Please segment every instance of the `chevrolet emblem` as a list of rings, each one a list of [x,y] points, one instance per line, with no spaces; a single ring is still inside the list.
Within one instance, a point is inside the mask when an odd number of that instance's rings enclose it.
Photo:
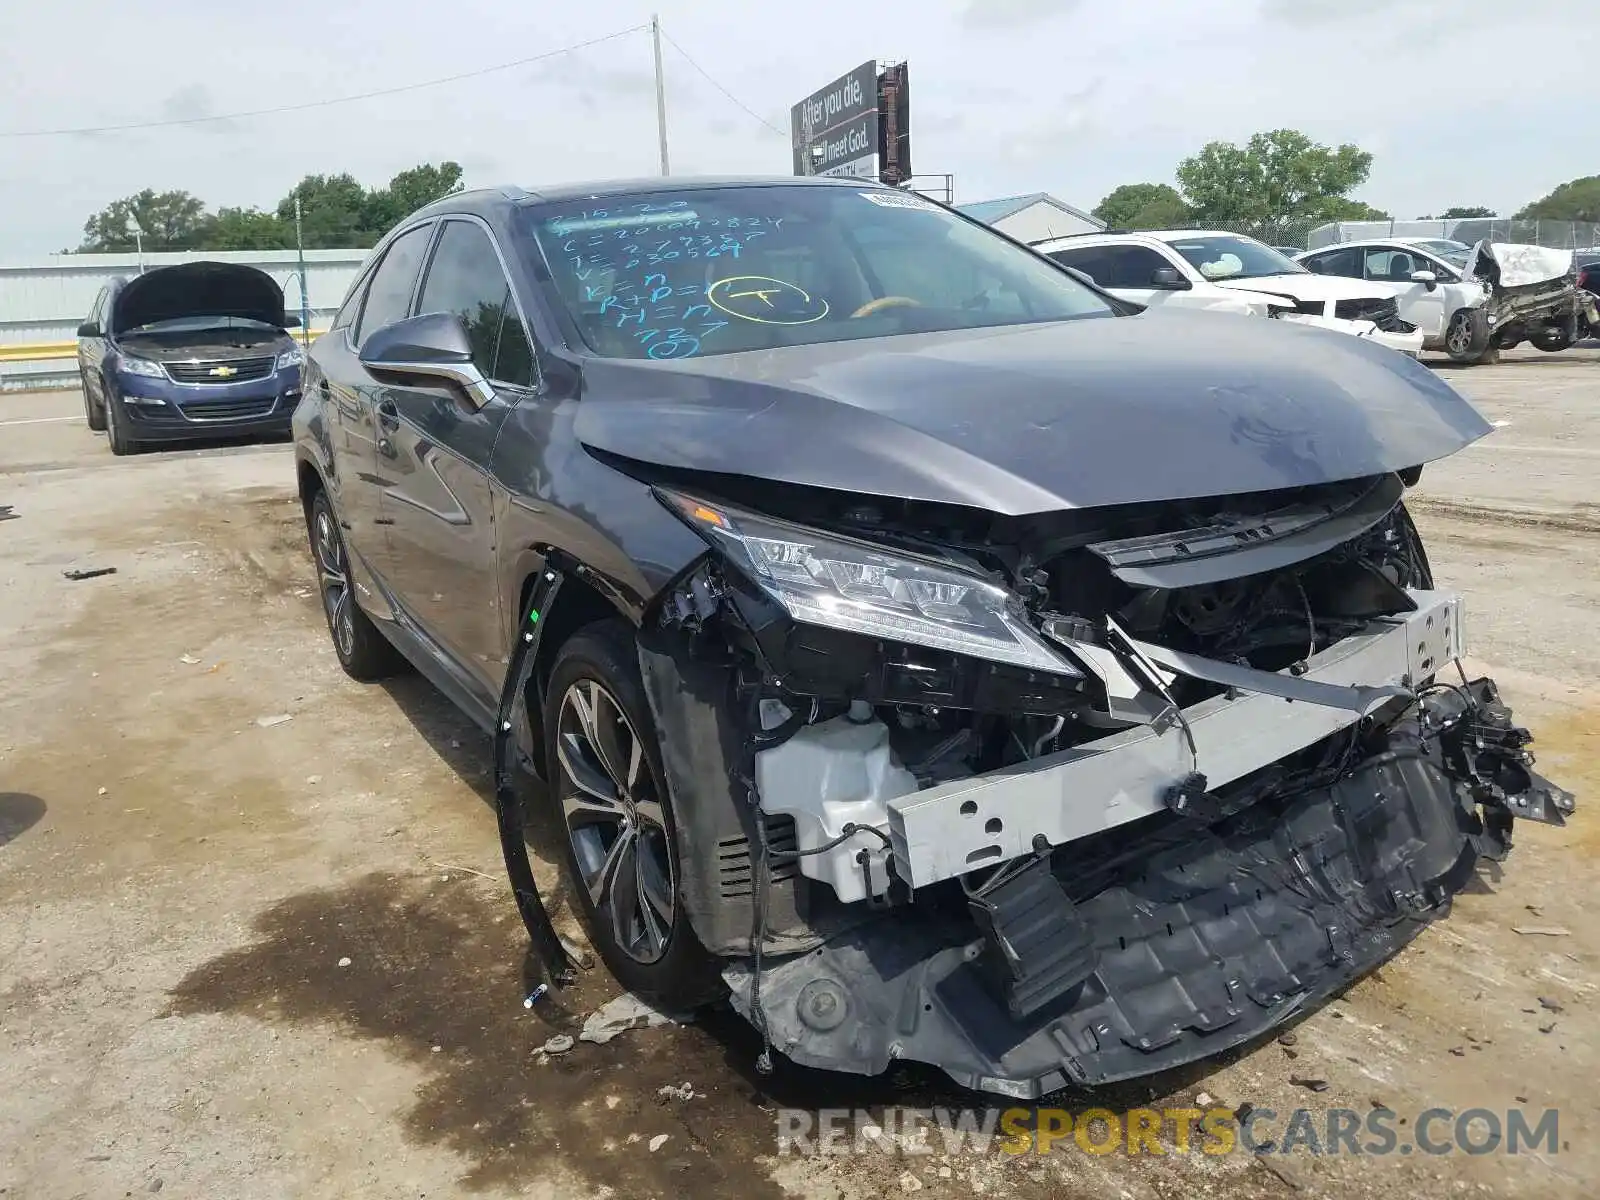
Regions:
[[[238,369],[224,365],[211,368],[208,373],[211,377],[228,378],[238,373]]]

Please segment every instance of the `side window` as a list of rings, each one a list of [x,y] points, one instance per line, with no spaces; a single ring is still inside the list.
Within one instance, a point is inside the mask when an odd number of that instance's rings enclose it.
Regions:
[[[336,314],[330,329],[335,330],[345,329],[355,324],[371,278],[370,274],[364,274],[358,280],[346,300]]]
[[[1362,278],[1362,259],[1360,250],[1352,248],[1328,251],[1328,252],[1307,258],[1302,264],[1314,273],[1355,278]]]
[[[460,318],[467,329],[476,366],[486,377],[525,386],[533,383],[532,358],[529,343],[499,259],[489,235],[473,221],[447,221],[428,269],[418,306],[418,313],[452,312]]]
[[[97,295],[85,321],[101,324],[103,330],[105,301],[109,287],[103,287]]]
[[[1365,253],[1365,279],[1392,282],[1410,282],[1410,276],[1414,271],[1432,266],[1418,256],[1400,248],[1369,248]]]
[[[406,318],[413,287],[432,226],[422,226],[402,234],[390,246],[371,279],[353,338],[358,346],[371,331]]]
[[[1157,251],[1148,247],[1135,245],[1121,245],[1108,247],[1110,282],[1102,285],[1120,288],[1150,288],[1154,271],[1174,265]]]
[[[1108,247],[1090,246],[1050,252],[1049,257],[1064,266],[1072,267],[1090,276],[1103,288],[1111,286],[1110,256]]]

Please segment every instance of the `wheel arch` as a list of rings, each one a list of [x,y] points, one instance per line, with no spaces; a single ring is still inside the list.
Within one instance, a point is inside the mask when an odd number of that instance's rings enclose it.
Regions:
[[[309,514],[310,506],[315,494],[320,491],[327,492],[327,486],[321,472],[315,464],[304,456],[296,456],[297,488],[303,510]]]
[[[524,696],[529,722],[531,756],[541,779],[549,779],[543,738],[544,697],[556,659],[562,647],[582,629],[606,620],[621,619],[636,629],[639,619],[611,593],[595,582],[600,577],[583,563],[564,573],[560,589],[554,600],[540,615],[542,630],[533,672]],[[515,629],[526,619],[534,591],[542,573],[542,568],[528,573],[519,584]]]

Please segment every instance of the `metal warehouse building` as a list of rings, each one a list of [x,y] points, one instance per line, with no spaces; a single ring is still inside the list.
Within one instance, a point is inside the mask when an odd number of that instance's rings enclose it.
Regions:
[[[1096,232],[1105,228],[1104,223],[1090,215],[1047,194],[1043,192],[955,206],[964,214],[992,226],[1011,237],[1025,243],[1056,237]]]

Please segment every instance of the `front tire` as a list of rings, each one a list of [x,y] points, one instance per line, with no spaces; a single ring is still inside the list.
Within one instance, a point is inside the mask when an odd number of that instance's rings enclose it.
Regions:
[[[1481,309],[1459,309],[1452,315],[1446,329],[1445,338],[1445,350],[1453,361],[1464,363],[1475,363],[1481,361],[1489,351],[1492,339],[1488,329],[1486,316]]]
[[[127,456],[137,454],[144,448],[139,441],[131,436],[127,428],[127,418],[117,397],[107,394],[105,401],[105,426],[111,451],[115,456]]]
[[[338,522],[326,493],[318,489],[307,511],[308,532],[318,573],[319,593],[335,650],[341,666],[348,675],[360,682],[374,682],[396,674],[403,666],[402,658],[356,602],[349,560]]]
[[[716,965],[695,934],[681,898],[677,828],[648,704],[645,698],[631,626],[614,619],[582,629],[562,646],[553,668],[544,708],[546,758],[566,850],[566,868],[588,936],[621,985],[669,1009],[690,1010],[724,995]]]

